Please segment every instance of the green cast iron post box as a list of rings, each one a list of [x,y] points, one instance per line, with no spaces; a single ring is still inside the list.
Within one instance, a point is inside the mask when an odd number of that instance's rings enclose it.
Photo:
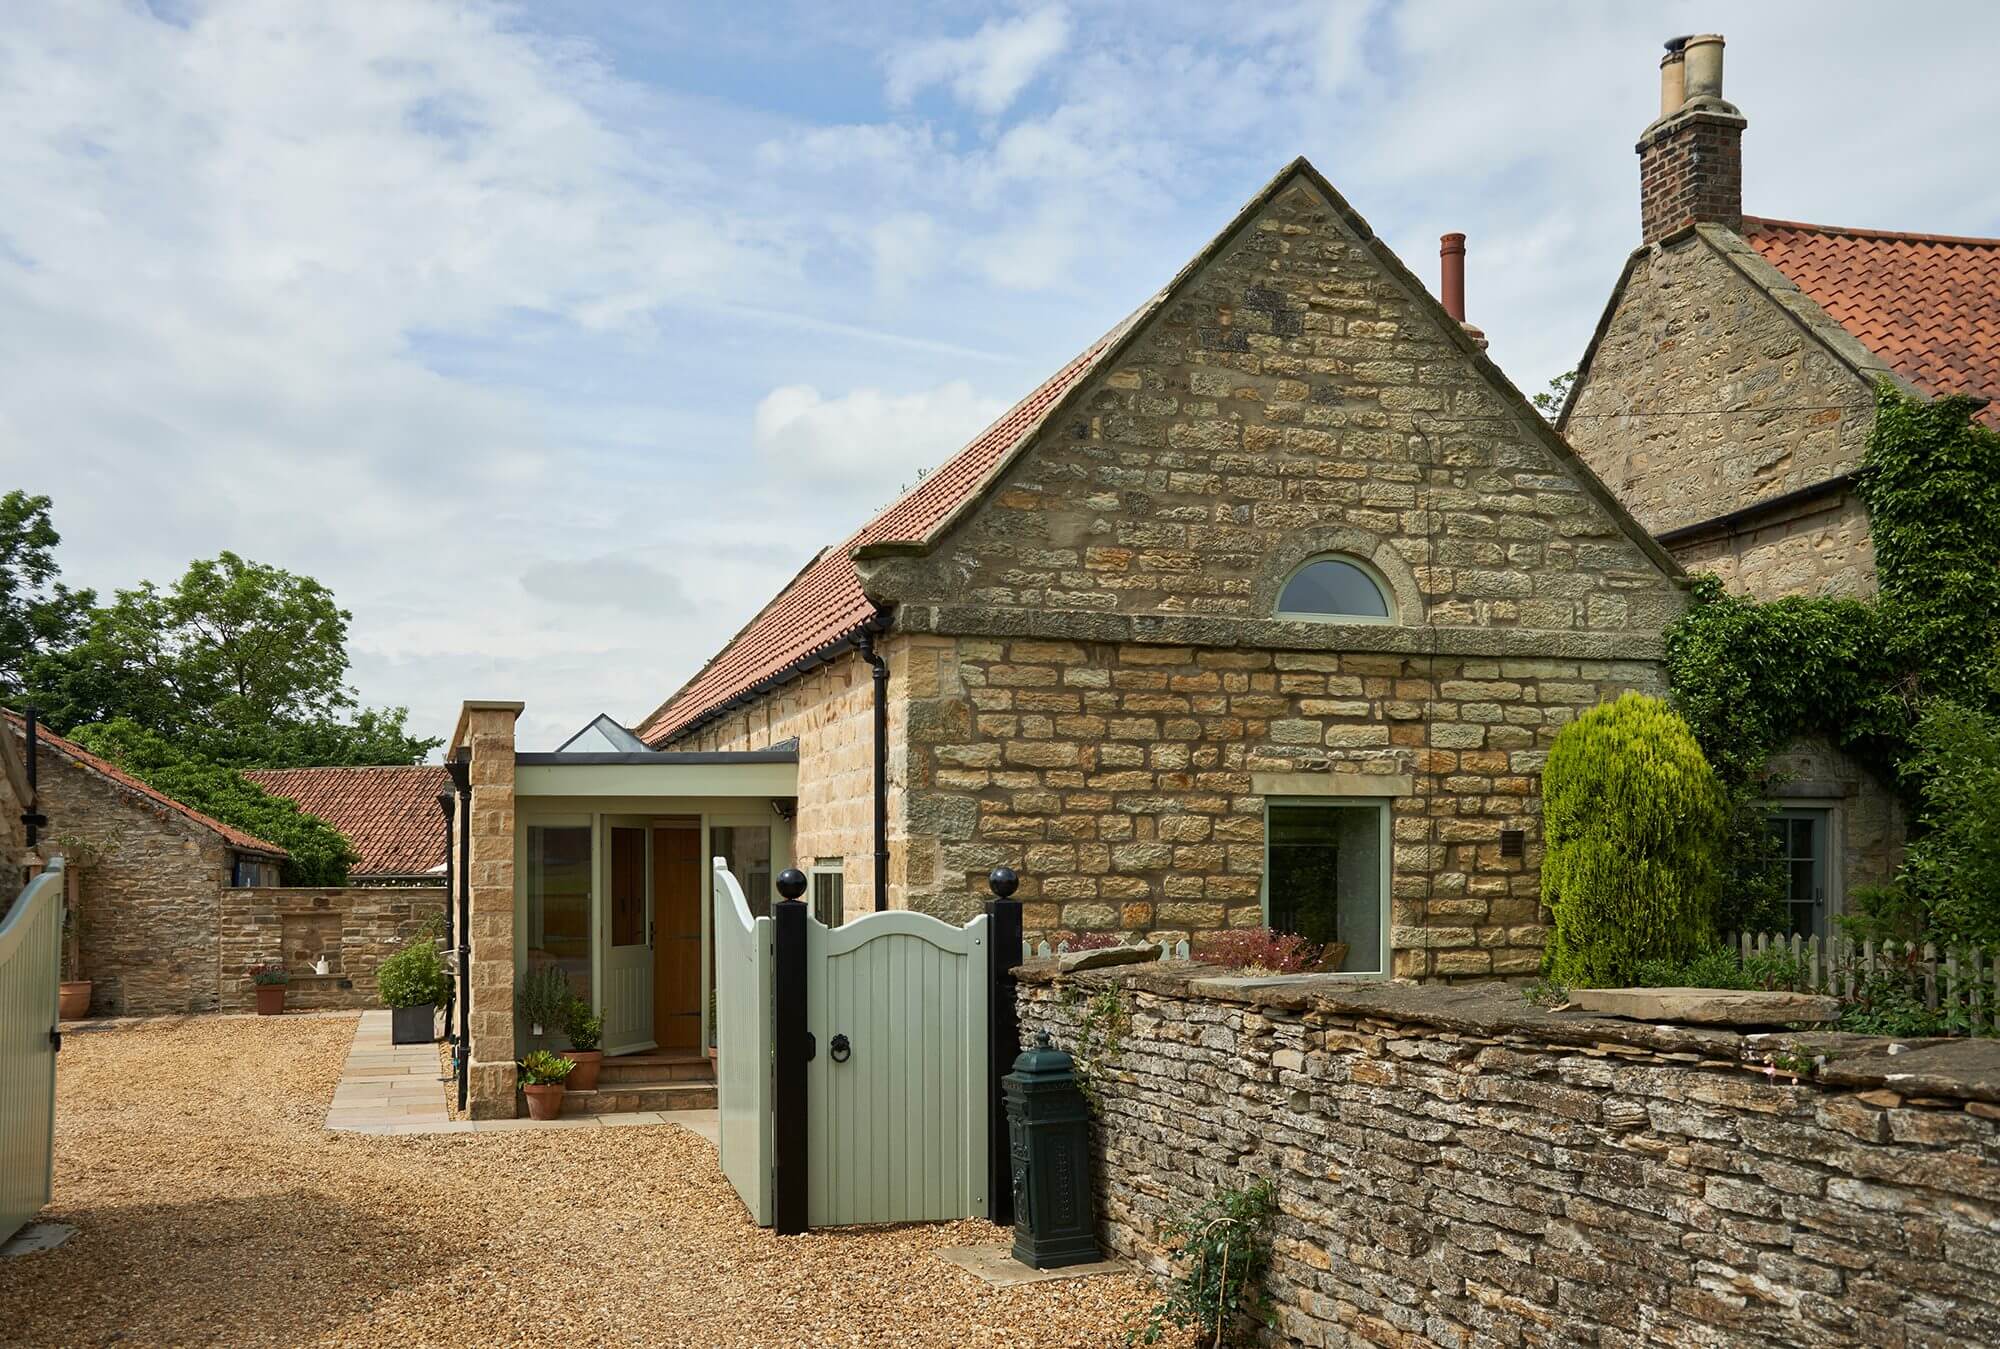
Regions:
[[[1003,1079],[1015,1204],[1013,1258],[1037,1270],[1091,1262],[1100,1258],[1095,1238],[1089,1157],[1090,1109],[1077,1083],[1072,1058],[1053,1047],[1045,1031],[1032,1047],[1016,1057],[1013,1070]]]

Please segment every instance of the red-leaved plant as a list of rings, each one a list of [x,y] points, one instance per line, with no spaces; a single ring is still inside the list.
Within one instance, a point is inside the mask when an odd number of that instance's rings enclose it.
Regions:
[[[1192,957],[1198,962],[1225,967],[1266,971],[1283,974],[1305,972],[1319,960],[1321,947],[1296,934],[1279,933],[1269,928],[1242,928],[1199,934],[1193,944]]]
[[[1068,950],[1072,952],[1111,948],[1125,944],[1122,933],[1102,931],[1081,931],[1058,936],[1051,946],[1060,946],[1063,941],[1067,942]]]

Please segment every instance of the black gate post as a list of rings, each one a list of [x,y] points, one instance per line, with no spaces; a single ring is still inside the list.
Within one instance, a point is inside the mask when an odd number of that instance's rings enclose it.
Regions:
[[[773,1118],[773,1231],[780,1235],[797,1235],[807,1231],[808,1064],[815,1053],[807,1017],[807,940],[806,905],[799,900],[806,888],[806,877],[796,869],[787,868],[776,880],[782,899],[774,908],[773,1021],[774,1072],[772,1102]]]
[[[1010,1227],[1015,1221],[1010,1144],[1001,1079],[1010,1072],[1020,1051],[1015,985],[1012,969],[1020,960],[1022,945],[1022,905],[1013,898],[1020,880],[1012,869],[1000,866],[990,873],[989,884],[995,898],[986,903],[990,937],[989,1034],[989,1153],[988,1166],[989,1222]]]

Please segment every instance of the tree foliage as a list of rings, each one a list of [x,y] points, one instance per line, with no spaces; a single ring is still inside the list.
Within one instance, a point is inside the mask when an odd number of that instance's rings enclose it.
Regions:
[[[0,698],[18,698],[27,688],[30,666],[38,659],[67,645],[85,622],[96,597],[91,590],[74,591],[61,583],[55,551],[61,539],[52,522],[50,497],[29,494],[17,489],[0,496]]]
[[[1659,699],[1630,692],[1586,713],[1561,731],[1552,746],[1543,777],[1545,852],[1542,869],[1543,899],[1554,915],[1554,934],[1548,954],[1548,977],[1566,985],[1602,985],[1629,982],[1643,960],[1687,960],[1713,943],[1713,922],[1723,878],[1723,840],[1727,814],[1725,793],[1685,721]]]
[[[1909,887],[1923,904],[1931,933],[1948,941],[2000,944],[2000,716],[1941,697],[1927,705],[1912,734],[1912,750],[1904,769],[1919,793],[1921,831],[1908,848],[1905,873]]]
[[[235,770],[188,753],[169,740],[129,720],[123,718],[77,730],[76,741],[174,800],[285,849],[290,856],[282,868],[285,885],[336,886],[345,884],[348,871],[357,858],[347,840],[327,823],[300,810],[293,801],[266,793]]]

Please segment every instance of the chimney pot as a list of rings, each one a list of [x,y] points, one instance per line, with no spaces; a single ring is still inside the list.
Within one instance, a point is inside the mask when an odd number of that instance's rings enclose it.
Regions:
[[[1686,96],[1684,53],[1670,42],[1668,53],[1661,59],[1660,120],[1671,117],[1681,108]]]
[[[1723,65],[1725,38],[1718,34],[1703,34],[1687,38],[1684,49],[1685,93],[1687,101],[1704,100],[1722,101],[1723,93]]]
[[[1463,323],[1465,316],[1464,267],[1466,235],[1454,232],[1441,235],[1441,301],[1446,311],[1453,319]]]
[[[1640,157],[1642,237],[1648,245],[1692,222],[1712,222],[1736,231],[1742,229],[1741,136],[1747,123],[1738,109],[1722,98],[1724,38],[1712,33],[1671,39],[1661,63],[1661,115],[1643,133],[1636,148]]]

